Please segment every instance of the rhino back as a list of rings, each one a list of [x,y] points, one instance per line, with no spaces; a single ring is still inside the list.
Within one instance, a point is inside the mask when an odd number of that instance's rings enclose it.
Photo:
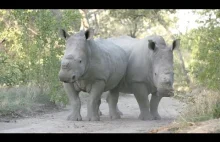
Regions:
[[[108,38],[108,40],[121,47],[127,54],[129,56],[131,52],[133,47],[132,45],[139,41],[139,39],[136,39],[129,36],[122,36],[118,37]]]
[[[91,48],[91,67],[90,72],[92,72],[93,77],[95,77],[97,79],[105,80],[106,84],[105,91],[106,91],[115,87],[120,81],[124,75],[127,67],[127,63],[128,61],[126,52],[120,47],[116,45],[111,42],[104,39],[99,39],[94,41],[90,44]]]
[[[140,40],[140,41],[132,45],[132,51],[129,57],[128,62],[128,66],[127,73],[126,77],[127,81],[132,82],[142,82],[148,80],[148,77],[147,79],[150,70],[148,70],[148,69],[150,65],[149,56],[151,56],[149,51],[148,48],[148,42],[145,40]]]

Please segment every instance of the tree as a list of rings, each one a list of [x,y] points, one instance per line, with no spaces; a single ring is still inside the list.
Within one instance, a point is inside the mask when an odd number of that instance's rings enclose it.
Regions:
[[[109,10],[97,9],[90,10],[86,9],[80,9],[82,16],[83,14],[82,25],[85,25],[80,29],[91,27],[95,28],[96,32],[95,32],[97,37],[110,37],[115,36],[128,35],[132,37],[139,37],[144,34],[146,35],[147,34],[147,30],[152,28],[154,26],[159,24],[158,20],[155,19],[155,13],[161,16],[161,18],[165,20],[167,25],[169,26],[176,22],[176,19],[169,18],[169,16],[167,15],[174,14],[176,10],[149,10],[141,9],[137,10],[125,9],[113,9]]]
[[[171,22],[171,18],[170,20],[169,17],[166,17],[166,19],[162,18],[166,16],[163,15],[168,15],[176,12],[174,11],[176,10],[157,10],[159,9],[145,10],[146,9],[134,10],[124,9],[122,10],[110,10],[110,15],[116,19],[120,24],[128,26],[127,27],[127,34],[130,36],[135,38],[136,37],[140,34],[144,32],[146,32],[146,30],[152,28],[150,27],[154,26],[160,22],[156,17],[160,17],[160,19],[164,21],[166,20],[168,26]],[[160,16],[161,15],[162,15],[164,16]]]
[[[0,79],[0,85],[12,86],[17,85],[30,85],[38,86],[47,93],[51,94],[51,100],[57,102],[61,101],[66,100],[64,93],[61,88],[62,88],[62,83],[58,79],[58,73],[60,66],[60,59],[62,55],[64,48],[64,41],[59,37],[58,32],[60,28],[64,28],[69,31],[78,31],[80,27],[80,21],[81,17],[78,10],[24,10],[21,9],[17,10],[0,10],[0,15],[2,16],[0,28],[1,32],[0,39],[7,39],[7,42],[5,42],[5,47],[8,52],[0,52],[2,58],[0,62],[1,66],[0,71],[1,74]]]
[[[198,21],[201,25],[198,29],[194,29],[190,31],[185,35],[184,36],[185,39],[183,44],[192,52],[192,59],[190,63],[190,72],[194,78],[196,82],[204,85],[212,89],[216,89],[219,90],[220,88],[219,83],[220,85],[220,68],[219,64],[220,60],[220,39],[219,41],[220,33],[220,24],[219,17],[220,11],[218,10],[202,10],[204,11],[198,13],[202,16],[201,17]]]

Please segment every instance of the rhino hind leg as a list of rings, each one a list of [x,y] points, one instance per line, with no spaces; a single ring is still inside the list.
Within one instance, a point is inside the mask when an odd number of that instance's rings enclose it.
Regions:
[[[156,95],[156,93],[152,93],[151,99],[150,102],[150,109],[151,115],[152,115],[154,120],[160,120],[161,118],[158,112],[158,109],[159,103],[162,97]]]
[[[132,90],[137,101],[140,109],[140,114],[138,118],[141,120],[152,120],[153,118],[151,114],[150,115],[149,106],[148,94],[149,94],[147,89],[145,85],[146,84],[140,83],[133,83],[132,86]]]
[[[101,99],[99,101],[99,113],[98,111],[100,117],[102,114],[101,110],[100,112]]]
[[[116,119],[120,119],[121,117],[122,112],[118,109],[117,104],[119,96],[119,92],[116,90],[110,90],[112,91],[108,91],[106,102],[107,100],[109,107],[109,115],[112,120]]]
[[[119,115],[122,116],[123,114],[119,109],[117,103],[116,104],[116,110]],[[109,91],[106,98],[106,102],[108,103],[110,93]],[[117,99],[117,101],[118,101],[118,100]]]
[[[99,116],[102,116],[102,113],[99,109]]]
[[[122,116],[124,114],[119,110],[118,105],[116,105],[116,109],[118,113],[118,114]]]

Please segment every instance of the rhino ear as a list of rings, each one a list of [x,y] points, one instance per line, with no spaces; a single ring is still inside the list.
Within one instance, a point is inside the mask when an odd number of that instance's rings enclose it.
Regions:
[[[69,36],[69,35],[64,29],[60,29],[60,35],[63,39],[67,39]]]
[[[148,40],[148,46],[151,50],[155,50],[155,42],[151,40]]]
[[[85,32],[85,36],[87,40],[89,40],[93,38],[94,34],[94,29],[92,28],[88,28]]]
[[[172,48],[171,46],[172,51],[177,48],[179,48],[180,44],[180,39],[177,39],[173,41]]]

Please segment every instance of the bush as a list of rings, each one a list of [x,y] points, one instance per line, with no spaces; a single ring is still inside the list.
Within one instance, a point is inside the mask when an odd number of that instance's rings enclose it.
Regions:
[[[180,118],[177,118],[186,121],[194,122],[198,121],[202,121],[212,119],[219,118],[220,116],[220,97],[219,92],[216,92],[212,91],[202,88],[198,89],[196,89],[192,91],[191,97],[188,97],[187,103],[188,101],[188,105],[185,110],[186,111],[183,111]]]
[[[0,86],[9,86],[24,85],[26,86],[30,84],[33,86],[38,86],[42,90],[47,89],[47,94],[51,96],[51,101],[58,103],[58,102],[67,103],[67,99],[65,93],[62,88],[63,88],[62,83],[58,79],[58,74],[60,66],[60,59],[63,53],[64,49],[64,41],[59,36],[59,29],[63,28],[69,31],[79,30],[80,26],[80,14],[78,10],[61,10],[59,11],[61,15],[54,14],[53,10],[24,10],[20,9],[18,10],[0,10],[1,21],[0,28],[0,39],[7,39],[2,50],[0,46],[0,50],[4,51],[0,53]]]
[[[56,105],[50,101],[50,97],[46,92],[42,93],[42,91],[39,87],[33,86],[20,86],[20,87],[0,88],[0,116],[17,115],[23,116],[25,114],[29,115],[34,113],[39,110],[43,112],[48,107],[56,108]]]

